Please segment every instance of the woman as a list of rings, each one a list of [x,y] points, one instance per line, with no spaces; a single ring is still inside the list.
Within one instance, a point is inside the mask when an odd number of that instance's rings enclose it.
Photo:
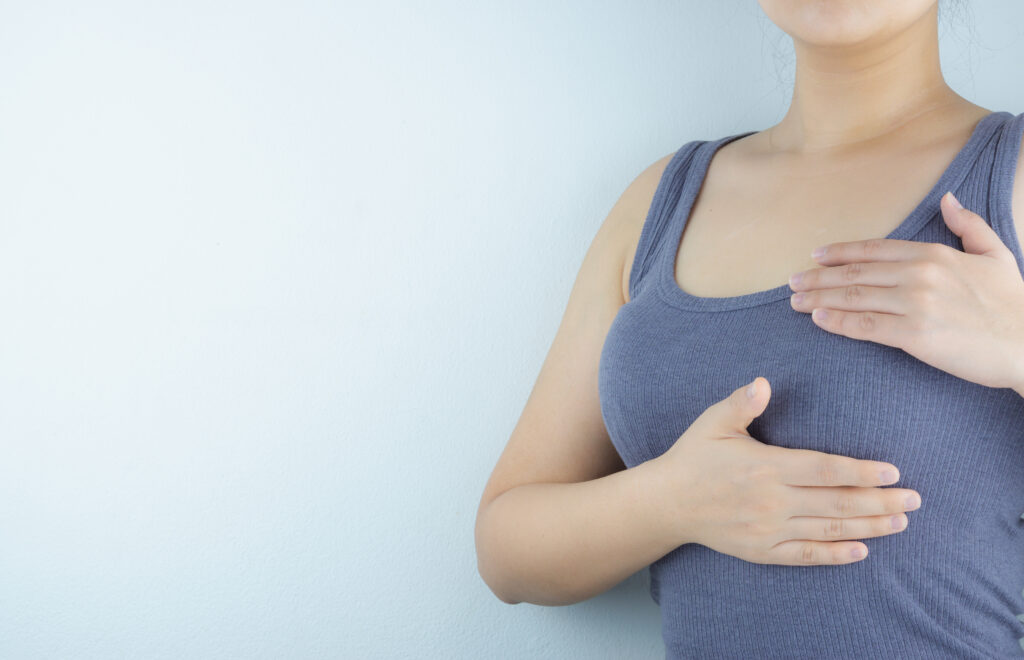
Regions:
[[[688,144],[647,168],[627,189],[597,233],[577,276],[563,319],[528,401],[482,497],[475,530],[480,574],[502,601],[557,605],[586,600],[650,564],[651,593],[661,608],[668,657],[832,658],[837,657],[1016,657],[1022,653],[1024,594],[1024,260],[1024,113],[985,110],[948,88],[940,74],[936,0],[881,1],[759,0],[763,11],[795,41],[796,81],[791,106],[777,126]]]

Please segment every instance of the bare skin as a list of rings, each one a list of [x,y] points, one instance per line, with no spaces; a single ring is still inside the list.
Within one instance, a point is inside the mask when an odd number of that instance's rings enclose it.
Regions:
[[[929,191],[959,150],[963,147],[976,123],[991,111],[967,102],[928,112],[890,133],[838,153],[806,154],[779,153],[768,145],[771,129],[730,142],[716,151],[683,233],[676,259],[676,281],[685,292],[704,297],[734,296],[785,285],[791,273],[820,266],[810,258],[812,248],[827,243],[884,237],[904,220]]]

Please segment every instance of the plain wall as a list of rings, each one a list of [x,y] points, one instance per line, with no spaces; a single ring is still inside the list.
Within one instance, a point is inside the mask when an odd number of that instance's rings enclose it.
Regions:
[[[0,16],[0,474],[0,657],[7,658],[541,658],[663,658],[659,616],[643,570],[593,600],[567,607],[503,604],[477,574],[473,526],[482,489],[519,416],[561,317],[575,275],[595,231],[628,183],[645,167],[688,141],[765,128],[783,116],[792,90],[792,46],[753,2],[361,2],[8,2]],[[946,78],[961,94],[992,110],[1024,111],[1024,2],[990,0],[943,21],[941,41]]]

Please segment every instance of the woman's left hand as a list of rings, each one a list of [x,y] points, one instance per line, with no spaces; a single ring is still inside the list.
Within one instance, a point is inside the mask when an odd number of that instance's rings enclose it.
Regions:
[[[896,347],[937,368],[974,383],[997,388],[1009,387],[1024,396],[1024,283],[1014,255],[982,217],[961,207],[950,192],[939,203],[946,225],[961,239],[964,252],[943,244],[892,239],[876,239],[828,244],[823,255],[813,257],[825,267],[803,271],[790,279],[790,287],[798,293],[790,299],[794,310],[811,313],[815,323],[826,331]]]

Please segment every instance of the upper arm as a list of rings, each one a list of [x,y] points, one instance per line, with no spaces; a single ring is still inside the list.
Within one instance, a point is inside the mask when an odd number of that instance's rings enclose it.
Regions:
[[[1019,148],[1014,181],[1011,206],[1013,222],[1018,238],[1018,244],[1024,248],[1024,135],[1022,135],[1022,142]]]
[[[611,442],[603,422],[598,392],[598,365],[606,334],[619,309],[625,302],[628,272],[643,223],[669,155],[648,167],[624,191],[595,234],[578,270],[559,326],[517,423],[485,487],[478,512],[497,496],[514,487],[531,483],[572,483],[592,480],[622,470],[625,466]]]

